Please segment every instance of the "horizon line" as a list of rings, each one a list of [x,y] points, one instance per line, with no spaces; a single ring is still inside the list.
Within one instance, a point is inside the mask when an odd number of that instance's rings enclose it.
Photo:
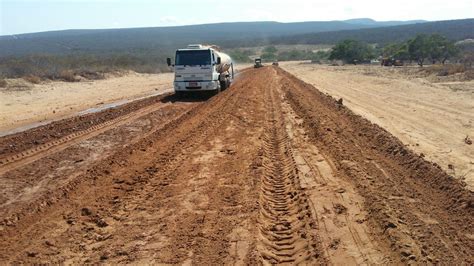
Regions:
[[[221,24],[246,23],[278,23],[285,24],[300,23],[323,22],[344,22],[348,21],[355,20],[369,19],[375,22],[404,22],[417,21],[430,22],[445,21],[454,20],[473,19],[471,18],[452,19],[442,20],[425,20],[421,19],[399,20],[376,20],[371,18],[365,17],[360,18],[355,18],[339,20],[318,20],[298,21],[294,21],[286,22],[266,20],[260,21],[233,21],[215,22],[207,23],[187,24],[179,25],[157,26],[142,26],[136,27],[114,28],[73,28],[65,29],[49,30],[33,32],[27,32],[12,34],[0,34],[0,37],[16,36],[21,35],[34,34],[52,32],[70,31],[105,30],[135,29],[158,28],[172,28],[194,26],[212,25]]]

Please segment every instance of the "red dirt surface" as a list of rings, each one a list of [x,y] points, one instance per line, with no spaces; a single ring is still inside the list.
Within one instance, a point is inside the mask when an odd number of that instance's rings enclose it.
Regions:
[[[229,89],[209,99],[178,99],[169,95],[90,115],[78,120],[70,119],[17,135],[0,138],[0,147],[7,147],[14,138],[17,149],[2,150],[4,160],[0,168],[0,243],[0,261],[7,263],[135,263],[254,264],[258,263],[357,264],[441,263],[474,264],[474,195],[441,169],[410,151],[388,132],[355,114],[332,98],[276,67],[245,70]],[[82,126],[87,121],[101,121],[97,127]],[[39,143],[33,141],[41,135],[47,136]]]

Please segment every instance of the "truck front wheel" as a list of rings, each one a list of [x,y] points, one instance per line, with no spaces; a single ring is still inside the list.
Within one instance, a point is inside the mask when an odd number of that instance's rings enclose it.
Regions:
[[[211,91],[210,90],[211,94],[212,95],[216,95],[220,93],[221,91],[221,87],[219,86],[215,89],[217,90]]]
[[[227,89],[227,82],[225,81],[220,81],[220,89],[223,90]]]

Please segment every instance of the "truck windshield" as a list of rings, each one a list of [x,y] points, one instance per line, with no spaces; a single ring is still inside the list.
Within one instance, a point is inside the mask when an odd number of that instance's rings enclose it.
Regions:
[[[211,54],[209,50],[197,50],[195,51],[177,51],[176,54],[176,65],[211,65]]]

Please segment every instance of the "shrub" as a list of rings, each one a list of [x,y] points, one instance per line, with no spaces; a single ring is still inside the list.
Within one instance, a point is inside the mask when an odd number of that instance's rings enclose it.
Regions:
[[[261,59],[265,61],[273,61],[277,59],[276,55],[272,53],[264,53],[261,55]]]
[[[0,88],[3,88],[7,87],[8,84],[7,83],[5,79],[0,79]]]
[[[374,52],[372,47],[366,43],[354,40],[345,40],[340,42],[334,47],[332,49],[329,58],[331,60],[342,60],[347,63],[351,63],[355,64],[361,62],[372,59],[374,56]]]
[[[37,76],[33,75],[28,75],[24,77],[25,80],[33,84],[37,84],[41,83],[41,78]]]
[[[466,67],[464,65],[460,64],[446,64],[444,65],[432,65],[428,67],[427,67],[423,70],[425,73],[438,75],[439,76],[447,76],[459,73],[463,73],[466,71]]]
[[[249,56],[253,53],[249,50],[235,49],[228,52],[229,56],[236,62],[243,63],[253,62],[252,61]]]
[[[464,65],[456,64],[446,64],[448,65],[444,65],[442,69],[438,74],[439,75],[445,74],[446,75],[451,75],[459,73],[463,73],[467,70],[466,69]]]
[[[278,50],[277,49],[275,46],[268,46],[264,48],[262,52],[264,54],[273,54],[277,53]]]
[[[61,71],[58,77],[58,79],[60,79],[64,81],[71,82],[75,82],[79,80],[77,79],[76,78],[74,72],[70,70],[64,70],[62,71]]]
[[[75,74],[83,77],[89,80],[95,80],[104,79],[105,77],[106,76],[102,73],[96,71],[82,70],[77,70]]]
[[[161,51],[155,52],[129,51],[131,52],[95,54],[83,54],[53,55],[35,55],[16,57],[1,58],[0,63],[0,77],[5,78],[19,78],[29,76],[36,76],[42,79],[49,79],[54,80],[58,79],[66,81],[78,81],[77,75],[89,79],[100,79],[105,77],[101,73],[125,70],[131,70],[139,72],[153,73],[168,72],[171,70],[166,66],[166,58],[169,54]]]

